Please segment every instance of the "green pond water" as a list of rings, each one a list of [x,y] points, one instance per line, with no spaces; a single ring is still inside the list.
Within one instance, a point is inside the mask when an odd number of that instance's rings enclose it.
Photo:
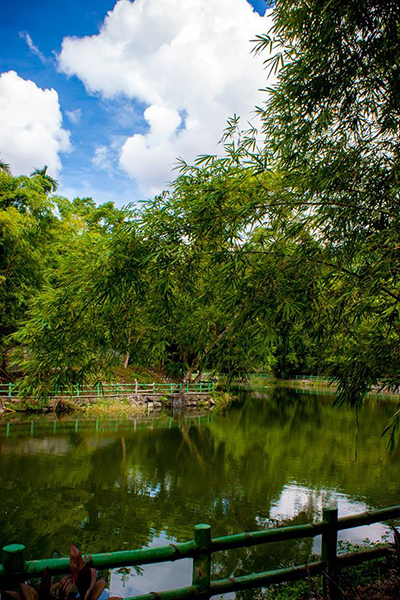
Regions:
[[[68,555],[70,540],[85,552],[98,552],[162,545],[172,540],[182,541],[192,538],[194,523],[211,523],[213,536],[270,527],[277,523],[298,524],[320,519],[323,505],[338,503],[339,516],[400,503],[400,456],[398,450],[390,456],[380,435],[389,417],[395,411],[396,403],[382,398],[370,399],[360,416],[358,434],[355,413],[347,409],[332,409],[332,397],[297,393],[282,388],[244,394],[226,413],[204,413],[200,415],[165,415],[133,420],[101,420],[7,417],[0,420],[0,543],[25,543],[29,559]],[[213,577],[226,577],[305,561],[319,551],[320,540],[316,538],[214,554]],[[108,576],[110,592],[124,596],[187,585],[191,582],[191,560],[147,567],[139,573],[129,569],[113,570]],[[378,524],[342,533],[341,539],[360,541],[365,538],[377,540],[389,530],[385,525]]]

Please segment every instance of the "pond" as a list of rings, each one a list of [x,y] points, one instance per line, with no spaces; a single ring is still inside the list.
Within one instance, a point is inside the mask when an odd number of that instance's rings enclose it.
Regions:
[[[162,545],[172,540],[184,541],[192,538],[194,523],[210,523],[213,537],[272,526],[277,523],[298,524],[320,519],[323,506],[334,503],[339,505],[339,516],[400,503],[399,452],[390,455],[381,434],[389,417],[395,410],[397,403],[383,398],[371,399],[360,415],[358,427],[355,413],[349,409],[333,410],[331,397],[277,388],[260,392],[245,393],[223,414],[184,415],[113,421],[64,418],[7,418],[0,421],[0,544],[21,543],[26,545],[29,559],[68,555],[71,540],[83,551],[98,552]],[[319,551],[320,540],[316,538],[221,553],[215,556],[214,576],[225,577],[306,561],[311,554]],[[125,596],[187,585],[191,582],[191,560],[152,566],[138,572],[132,569],[113,570],[109,578],[111,593]],[[357,542],[363,539],[377,540],[388,530],[382,524],[348,532],[349,539]]]

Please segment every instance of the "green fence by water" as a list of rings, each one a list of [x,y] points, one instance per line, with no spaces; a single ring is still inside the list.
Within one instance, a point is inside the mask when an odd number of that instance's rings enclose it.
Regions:
[[[354,528],[400,517],[400,505],[345,517],[338,519],[338,508],[324,508],[322,522],[242,533],[212,539],[210,525],[202,524],[196,525],[194,529],[194,539],[187,542],[170,544],[162,547],[96,554],[91,555],[95,568],[100,569],[142,565],[173,561],[189,558],[193,558],[192,585],[167,591],[157,592],[131,597],[126,600],[168,600],[196,598],[207,599],[214,595],[254,588],[266,587],[273,584],[296,580],[315,575],[323,575],[325,592],[332,598],[335,594],[340,568],[356,565],[369,560],[389,555],[391,545],[337,556],[337,539],[338,531]],[[211,580],[211,570],[212,554],[216,552],[248,547],[278,541],[311,538],[322,535],[321,560],[292,567],[217,580]],[[18,544],[12,544],[3,548],[0,570],[0,589],[10,589],[16,582],[38,577],[48,566],[53,576],[69,572],[69,557],[28,561],[24,559],[25,546]]]
[[[178,394],[182,393],[195,394],[208,393],[214,390],[215,385],[214,381],[202,381],[195,383],[189,383],[183,386],[182,382],[178,383],[172,383],[168,382],[158,383],[154,382],[150,383],[98,383],[94,385],[82,385],[78,383],[67,388],[59,389],[54,389],[51,396],[56,398],[71,397],[83,399],[102,398],[107,397],[111,398],[128,396],[136,394],[163,395]],[[18,398],[18,383],[6,383],[0,385],[0,398]]]

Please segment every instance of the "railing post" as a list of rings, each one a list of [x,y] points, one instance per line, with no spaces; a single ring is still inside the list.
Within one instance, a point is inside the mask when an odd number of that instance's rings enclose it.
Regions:
[[[324,594],[330,599],[336,598],[339,587],[337,579],[338,572],[336,559],[337,555],[338,507],[334,508],[323,508],[323,520],[327,525],[327,529],[322,535],[321,559],[326,563],[325,572],[323,576],[323,582]]]
[[[19,584],[18,580],[14,580],[13,576],[24,572],[25,568],[25,546],[20,544],[11,544],[3,547],[2,554],[2,563],[7,574],[4,583],[3,589],[19,589]]]
[[[200,597],[207,600],[210,596],[208,592],[210,587],[211,559],[211,527],[207,524],[197,524],[194,528],[194,540],[199,550],[199,552],[193,560],[192,585],[196,586],[200,593]]]

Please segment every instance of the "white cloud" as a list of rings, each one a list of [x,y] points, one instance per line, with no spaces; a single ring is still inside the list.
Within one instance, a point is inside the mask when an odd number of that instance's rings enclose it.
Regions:
[[[0,153],[3,159],[10,164],[14,174],[29,173],[35,168],[41,168],[48,164],[50,174],[56,176],[62,165],[58,153],[71,150],[69,134],[62,126],[62,115],[60,109],[57,92],[53,89],[41,89],[32,81],[23,79],[13,70],[0,75]]]
[[[70,111],[66,111],[66,115],[70,122],[75,125],[79,124],[80,121],[82,116],[82,112],[80,108]]]
[[[32,39],[28,32],[24,31],[23,31],[19,33],[19,37],[25,40],[28,46],[32,53],[38,57],[42,63],[46,65],[50,62],[35,44],[34,44]]]
[[[95,148],[95,152],[91,160],[93,165],[101,170],[108,172],[112,177],[112,161],[110,149],[105,146],[99,146]]]
[[[148,126],[147,132],[140,134],[133,131],[121,148],[120,165],[145,190],[151,193],[158,191],[175,176],[170,171],[178,155],[190,161],[199,153],[216,152],[216,146],[227,119],[235,112],[245,120],[251,117],[253,107],[263,101],[259,88],[265,86],[266,73],[262,66],[263,57],[255,57],[251,52],[253,46],[250,40],[269,29],[271,24],[270,16],[260,17],[245,0],[119,0],[107,16],[98,35],[81,38],[64,38],[59,59],[59,69],[69,75],[77,75],[90,93],[96,92],[109,99],[123,96],[140,101],[147,106],[143,116]]]

